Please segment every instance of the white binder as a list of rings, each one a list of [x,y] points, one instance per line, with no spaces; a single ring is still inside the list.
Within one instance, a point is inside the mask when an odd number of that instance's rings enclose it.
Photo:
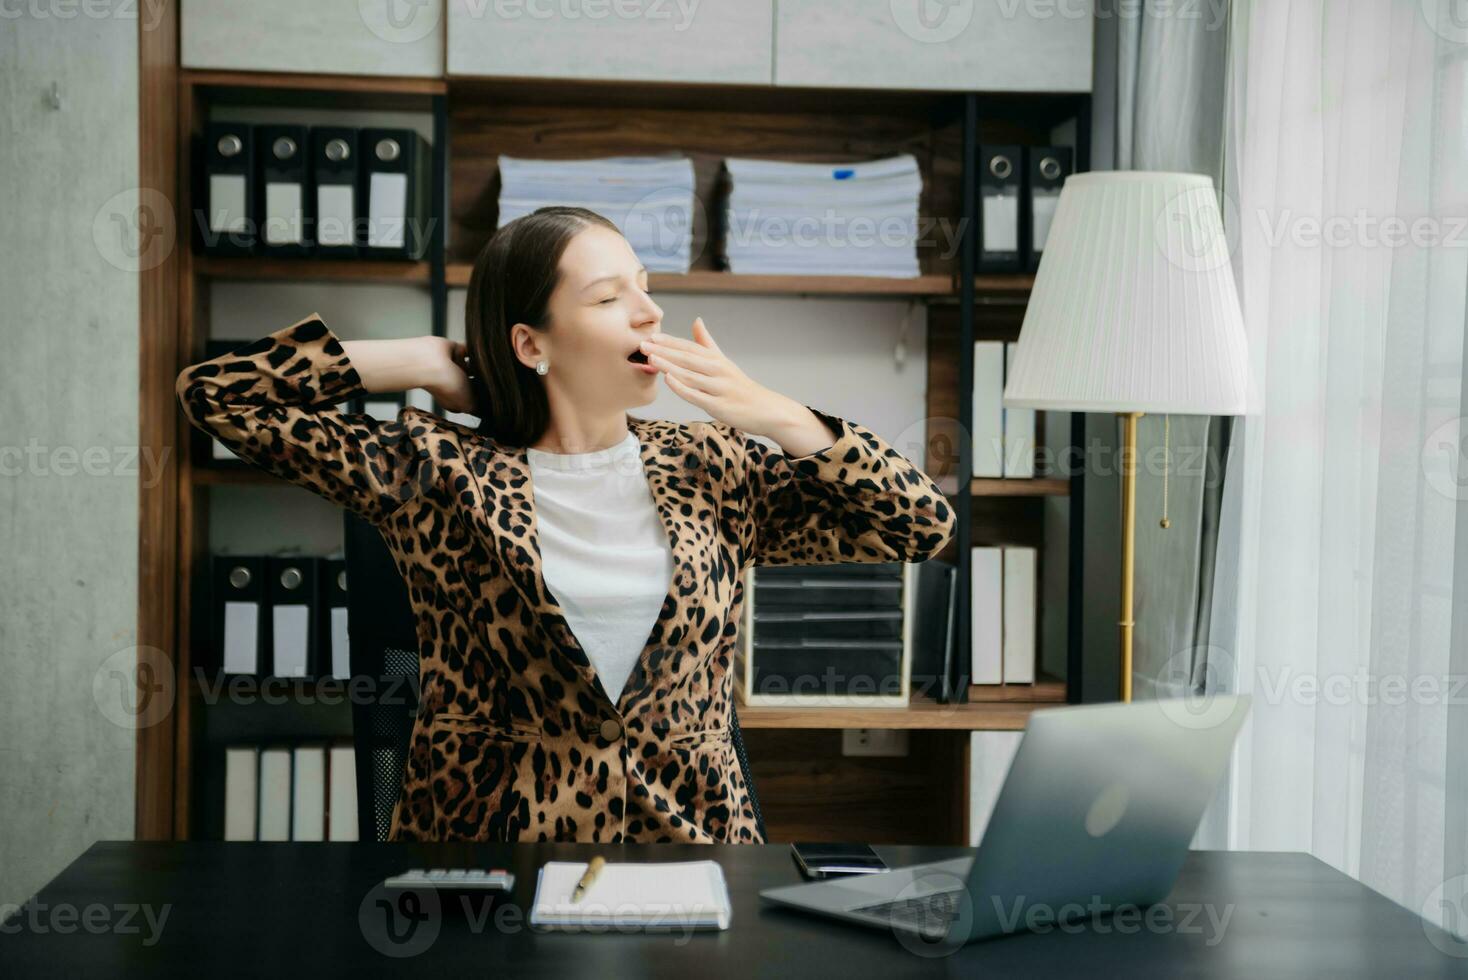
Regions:
[[[1005,366],[1003,341],[977,341],[974,345],[973,411],[971,421],[973,476],[981,478],[997,478],[1004,476],[1004,412],[1002,401]]]
[[[1036,643],[1037,553],[1035,547],[1009,546],[1003,549],[1003,603],[1004,607],[1003,678],[1005,684],[1028,684],[1035,682]]]

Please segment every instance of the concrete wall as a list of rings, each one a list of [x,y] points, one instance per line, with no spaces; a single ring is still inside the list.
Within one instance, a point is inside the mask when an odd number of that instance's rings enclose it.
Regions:
[[[69,6],[10,4],[0,25],[0,344],[0,574],[0,907],[27,899],[97,839],[131,838],[134,830],[134,735],[118,700],[121,687],[108,669],[133,657],[137,598],[139,297],[133,217],[137,210],[137,5]],[[55,83],[60,107],[49,98]]]

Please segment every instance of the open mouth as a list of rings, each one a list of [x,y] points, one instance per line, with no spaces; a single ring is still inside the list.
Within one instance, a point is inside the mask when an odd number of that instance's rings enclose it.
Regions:
[[[640,350],[635,350],[628,356],[627,360],[632,363],[642,365],[648,364],[648,359],[646,354]]]

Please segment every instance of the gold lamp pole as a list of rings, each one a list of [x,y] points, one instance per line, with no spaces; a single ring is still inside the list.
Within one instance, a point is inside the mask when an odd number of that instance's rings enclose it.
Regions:
[[[1132,700],[1133,633],[1134,624],[1133,609],[1135,515],[1136,487],[1136,447],[1137,423],[1143,412],[1119,413],[1123,423],[1123,439],[1121,464],[1122,486],[1122,565],[1120,627],[1120,700],[1127,703]]]

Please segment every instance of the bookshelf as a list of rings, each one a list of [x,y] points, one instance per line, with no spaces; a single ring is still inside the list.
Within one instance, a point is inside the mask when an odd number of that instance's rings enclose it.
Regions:
[[[715,213],[695,218],[693,267],[687,275],[652,275],[651,291],[739,295],[910,298],[928,306],[928,419],[963,420],[971,415],[969,349],[979,335],[1015,339],[1032,275],[980,275],[973,272],[973,199],[964,191],[978,141],[1049,144],[1056,128],[1073,119],[1078,168],[1084,170],[1090,96],[828,89],[743,85],[584,82],[553,79],[404,78],[180,69],[171,67],[176,113],[172,127],[159,127],[175,177],[179,247],[169,261],[174,294],[145,295],[144,324],[160,324],[144,341],[144,360],[170,403],[175,374],[200,358],[209,333],[211,284],[281,282],[394,285],[428,291],[432,320],[413,329],[445,334],[449,290],[467,285],[474,256],[496,227],[496,155],[561,157],[682,152],[694,159],[697,199],[712,213],[723,201],[717,183],[719,161],[726,156],[765,156],[791,160],[853,159],[913,152],[924,171],[921,217],[955,223],[961,248],[919,245],[921,275],[911,280],[834,276],[739,276],[715,267]],[[414,263],[209,257],[193,252],[189,234],[194,138],[215,107],[385,110],[420,114],[433,133],[435,227],[429,257]],[[740,717],[772,838],[967,843],[970,732],[1019,730],[1035,708],[1074,700],[1079,688],[1078,561],[1072,561],[1067,673],[1024,686],[968,687],[961,703],[942,704],[919,694],[903,708],[740,708]],[[214,838],[218,773],[210,771],[210,732],[288,728],[339,734],[340,715],[229,705],[226,719],[194,673],[195,656],[207,641],[201,586],[206,580],[210,502],[215,488],[284,487],[281,480],[253,468],[216,468],[190,458],[193,431],[164,396],[145,393],[144,438],[172,445],[179,465],[163,499],[173,497],[175,517],[145,525],[140,554],[142,574],[172,583],[171,601],[142,605],[140,632],[175,652],[177,700],[171,731],[139,739],[139,837]],[[1080,479],[971,480],[967,447],[948,455],[932,453],[937,430],[930,421],[928,471],[948,488],[959,518],[958,534],[945,557],[961,568],[960,597],[967,597],[967,545],[981,541],[1044,541],[1046,500],[1077,500]],[[901,759],[846,757],[840,753],[841,728],[899,728],[911,734],[909,755]],[[957,662],[968,664],[966,600],[961,601]]]

